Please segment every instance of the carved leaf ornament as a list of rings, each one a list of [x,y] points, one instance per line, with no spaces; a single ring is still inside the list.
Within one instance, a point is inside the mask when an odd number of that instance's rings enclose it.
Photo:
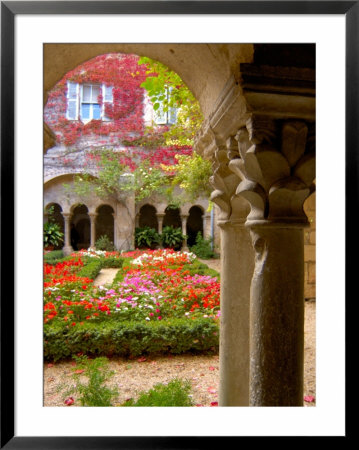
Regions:
[[[247,126],[249,140],[253,145],[247,146],[243,136],[247,130],[241,130],[237,135],[238,146],[241,159],[235,159],[229,162],[229,169],[242,179],[235,192],[235,196],[241,196],[247,200],[250,205],[251,209],[247,221],[260,220],[281,221],[299,223],[307,221],[303,208],[304,201],[313,190],[313,181],[315,177],[315,157],[314,152],[306,153],[308,128],[305,123],[297,121],[284,122],[281,129],[281,138],[279,144],[276,140],[277,133],[272,133],[275,125],[273,121],[257,124],[252,121]]]

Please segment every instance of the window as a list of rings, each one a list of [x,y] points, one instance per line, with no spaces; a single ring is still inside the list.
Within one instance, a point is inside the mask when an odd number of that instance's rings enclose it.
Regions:
[[[68,82],[67,99],[67,114],[66,116],[68,120],[78,120],[79,118],[86,123],[92,120],[111,120],[105,116],[105,104],[113,102],[112,86],[101,85],[97,84],[87,84],[79,85],[78,83]],[[102,105],[100,104],[98,99],[100,94],[102,94]]]
[[[154,120],[156,124],[161,125],[173,124],[176,122],[177,116],[177,109],[173,107],[169,107],[167,111],[164,111],[164,102],[158,102],[160,103],[160,107],[155,111],[154,112]],[[165,94],[168,103],[171,93],[171,88],[166,88],[166,92]]]

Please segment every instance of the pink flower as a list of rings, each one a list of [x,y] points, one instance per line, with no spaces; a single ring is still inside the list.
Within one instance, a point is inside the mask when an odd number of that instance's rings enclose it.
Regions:
[[[313,402],[315,401],[315,397],[313,396],[304,396],[304,401],[307,402]]]
[[[218,402],[211,402],[210,405],[211,407],[215,407],[218,406]]]
[[[154,313],[151,312],[151,313],[148,314],[152,317],[153,315],[154,317]]]
[[[158,316],[158,320],[161,320],[163,318],[160,316]]]

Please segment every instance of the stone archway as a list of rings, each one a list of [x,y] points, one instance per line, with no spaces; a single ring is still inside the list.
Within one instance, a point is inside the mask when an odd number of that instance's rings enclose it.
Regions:
[[[78,250],[85,249],[89,248],[91,243],[90,224],[90,220],[89,213],[88,209],[86,205],[78,205],[73,208],[72,212],[71,227],[75,229],[77,236],[75,240],[71,244],[75,251],[74,243]]]
[[[96,216],[95,227],[95,242],[102,236],[107,236],[112,243],[114,243],[114,209],[109,205],[102,205],[97,208],[96,212],[97,212]]]
[[[303,406],[303,335],[304,285],[303,230],[309,223],[303,211],[303,202],[314,191],[315,167],[315,46],[309,44],[76,44],[46,44],[44,48],[44,96],[64,74],[81,63],[97,55],[117,51],[149,56],[162,62],[178,73],[199,101],[205,119],[194,146],[199,153],[212,162],[213,172],[211,183],[214,189],[212,199],[220,209],[218,223],[221,228],[221,252],[222,256],[221,283],[220,392],[220,406]]]
[[[190,248],[192,246],[196,243],[196,239],[199,232],[202,236],[204,236],[203,221],[203,211],[201,207],[194,205],[189,210],[186,227],[187,240],[187,244]]]
[[[147,227],[153,228],[154,229],[158,232],[158,225],[157,212],[156,208],[152,205],[148,204],[144,204],[140,209],[139,214],[138,224],[140,228]]]

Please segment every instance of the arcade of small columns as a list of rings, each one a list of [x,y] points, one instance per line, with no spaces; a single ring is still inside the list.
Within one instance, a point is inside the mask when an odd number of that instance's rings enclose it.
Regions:
[[[59,203],[55,203],[60,207],[61,211],[60,213],[64,221],[64,246],[63,248],[64,254],[70,254],[73,250],[71,244],[71,224],[76,214],[74,207],[72,211],[62,211],[62,208]],[[86,208],[86,215],[89,219],[90,227],[90,247],[94,249],[96,240],[96,228],[97,218],[99,217],[98,208],[95,210]],[[203,232],[204,237],[207,237],[207,224],[209,223],[210,217],[204,210],[202,206],[193,205],[201,211],[201,226],[199,227]],[[179,213],[181,224],[181,230],[183,235],[186,235],[187,231],[187,224],[192,206],[186,208],[184,211]],[[161,234],[163,229],[163,222],[166,212],[164,208],[160,208],[160,212],[157,212],[156,207],[151,205],[146,204],[146,206],[151,206],[156,211],[156,215],[158,226],[158,233]],[[139,220],[141,211],[141,207],[135,217],[135,226],[139,228]],[[116,216],[114,212],[110,213],[113,218],[113,226],[115,229]],[[187,241],[185,238],[182,248],[184,249],[188,249],[187,245]],[[124,249],[125,250],[131,250],[132,246]],[[45,220],[47,220],[47,214],[45,214]],[[115,238],[115,247],[117,243]],[[112,206],[109,207],[114,211],[113,210]],[[51,206],[51,202],[50,204],[47,206]]]
[[[75,214],[69,211],[67,212],[61,211],[61,215],[64,220],[64,246],[63,248],[64,254],[70,254],[73,250],[71,244],[71,226],[72,220]],[[94,248],[96,239],[96,220],[99,215],[97,211],[90,211],[86,212],[86,216],[88,216],[90,224],[90,247]],[[111,215],[115,221],[115,213],[112,212]],[[48,218],[48,214],[45,213],[45,220],[49,219]]]
[[[190,216],[192,207],[194,207],[201,211],[201,223],[198,228],[202,231],[203,238],[209,238],[208,227],[211,219],[209,214],[205,209],[203,205],[194,205],[186,205],[185,207],[178,210],[178,213],[181,224],[181,230],[182,234],[186,236],[188,231],[188,220]],[[158,207],[147,203],[138,208],[137,207],[138,211],[135,218],[135,227],[137,228],[141,226],[140,221],[141,210],[143,206],[149,206],[154,209],[157,222],[157,227],[156,231],[162,235],[164,219],[166,215],[166,208],[163,204]],[[187,239],[184,239],[182,249],[187,250],[188,248],[187,243]]]

